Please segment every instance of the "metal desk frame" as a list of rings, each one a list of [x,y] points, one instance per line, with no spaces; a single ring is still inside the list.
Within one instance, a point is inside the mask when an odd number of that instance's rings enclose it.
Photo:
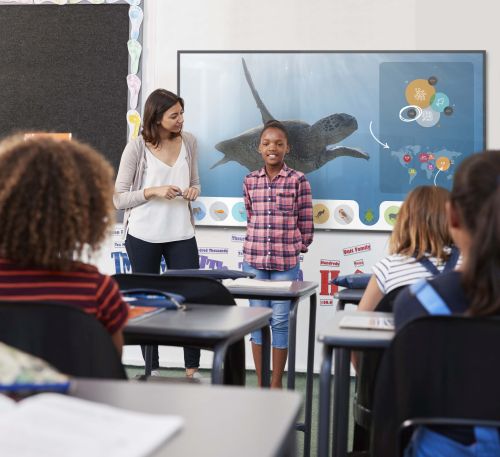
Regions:
[[[262,376],[264,386],[270,386],[270,342],[269,319],[272,314],[271,310],[254,308],[252,309],[233,306],[204,305],[188,304],[186,311],[165,310],[159,313],[129,321],[124,329],[125,344],[143,344],[150,345],[155,344],[179,346],[187,346],[191,345],[206,348],[211,348],[214,352],[212,371],[212,384],[223,384],[223,363],[228,347],[239,340],[252,331],[262,329],[263,337]],[[191,329],[186,329],[182,322],[192,317],[200,318],[199,314],[209,316],[215,313],[223,314],[220,326],[208,326],[201,316],[201,324]],[[233,325],[229,326],[226,320],[231,317],[240,320]],[[169,328],[163,324],[170,322],[176,324]],[[149,351],[146,356],[151,358],[153,352]]]
[[[359,303],[366,289],[351,289],[347,288],[342,290],[335,293],[334,298],[338,300],[337,302],[336,309],[337,311],[344,310],[346,304],[352,304],[357,306]]]
[[[357,316],[364,315],[382,317],[391,317],[392,313],[347,311],[338,311],[335,315],[318,334],[318,341],[323,343],[322,360],[320,376],[319,414],[318,437],[318,457],[328,457],[331,400],[332,356],[335,348],[335,377],[333,397],[332,457],[347,457],[347,445],[349,414],[350,368],[351,349],[361,349],[386,348],[390,343],[394,335],[394,331],[389,331],[339,328],[339,322],[345,316]]]
[[[295,389],[296,338],[298,305],[301,299],[308,297],[310,305],[309,312],[308,347],[306,381],[305,419],[304,423],[296,423],[296,429],[304,433],[304,457],[310,457],[313,384],[314,356],[317,299],[316,290],[318,286],[317,282],[303,281],[294,281],[288,290],[258,288],[228,287],[234,298],[252,299],[287,300],[291,300],[291,305],[289,319],[289,348],[287,382],[287,387],[290,391]]]

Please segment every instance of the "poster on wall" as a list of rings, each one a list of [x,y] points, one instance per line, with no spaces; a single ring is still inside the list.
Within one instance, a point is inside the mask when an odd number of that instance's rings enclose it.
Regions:
[[[242,196],[242,183],[246,174],[264,165],[258,151],[259,133],[264,122],[270,119],[281,120],[289,131],[291,149],[285,160],[289,166],[305,173],[311,184],[313,194],[315,227],[319,229],[374,230],[390,230],[394,224],[400,204],[411,189],[419,185],[433,185],[450,188],[457,165],[467,156],[485,148],[485,51],[450,51],[398,52],[392,51],[322,52],[178,51],[178,89],[186,104],[185,128],[198,138],[202,195],[193,207],[198,226],[246,226],[246,216]]]

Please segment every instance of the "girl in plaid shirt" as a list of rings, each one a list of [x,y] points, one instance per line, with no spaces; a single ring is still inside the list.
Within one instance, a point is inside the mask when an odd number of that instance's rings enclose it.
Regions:
[[[290,149],[288,134],[283,124],[275,119],[266,123],[260,135],[259,151],[264,161],[264,167],[247,175],[244,181],[243,188],[247,217],[247,233],[243,248],[244,256],[243,271],[255,273],[257,279],[286,280],[296,280],[300,269],[299,254],[306,252],[313,239],[313,225],[312,198],[310,185],[304,174],[288,167],[283,160]],[[270,307],[273,312],[271,320],[272,340],[272,371],[271,388],[282,388],[282,377],[288,354],[288,336],[290,301],[270,300],[250,300],[250,306]],[[256,331],[251,334],[253,356],[259,383],[261,385],[261,371],[262,348],[261,331]]]

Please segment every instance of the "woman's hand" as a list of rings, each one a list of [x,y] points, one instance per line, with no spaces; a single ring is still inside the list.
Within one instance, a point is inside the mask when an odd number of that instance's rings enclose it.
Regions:
[[[164,198],[168,200],[175,199],[178,195],[182,195],[182,191],[178,186],[172,185],[167,185],[165,186],[161,186],[148,188],[144,189],[144,195],[147,201],[148,200],[154,197]]]
[[[182,194],[183,198],[190,201],[194,201],[199,195],[199,191],[197,188],[193,187],[189,187],[189,188],[185,190]]]

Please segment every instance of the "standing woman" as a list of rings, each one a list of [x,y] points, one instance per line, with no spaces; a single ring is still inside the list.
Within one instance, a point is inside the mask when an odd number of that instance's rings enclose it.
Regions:
[[[200,185],[197,160],[197,144],[194,136],[183,131],[184,100],[172,92],[162,89],[157,89],[150,94],[145,103],[142,130],[141,135],[127,144],[121,158],[115,186],[114,203],[117,209],[125,209],[123,222],[126,235],[125,246],[134,273],[159,273],[161,260],[163,256],[169,269],[180,269],[199,268],[199,260],[194,228],[194,219],[190,203],[200,195]],[[199,367],[200,349],[184,348],[186,376],[191,377],[197,373]],[[159,366],[158,346],[154,346],[152,370],[157,370]]]

